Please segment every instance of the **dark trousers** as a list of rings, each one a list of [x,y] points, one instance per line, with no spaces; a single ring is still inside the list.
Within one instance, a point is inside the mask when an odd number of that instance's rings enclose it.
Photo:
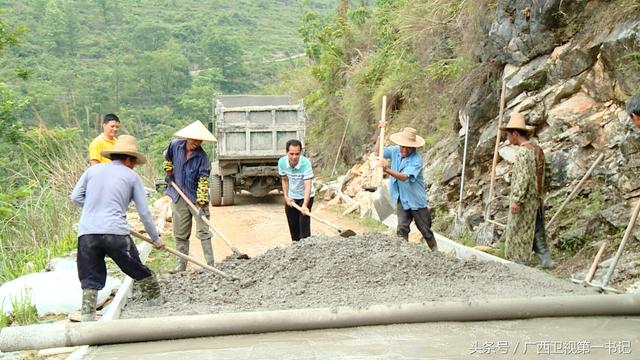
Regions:
[[[536,215],[535,228],[534,239],[532,248],[536,255],[543,255],[549,252],[546,240],[545,226],[544,221],[544,211],[542,206],[537,209]]]
[[[437,248],[437,244],[435,240],[435,237],[431,229],[431,217],[428,208],[421,208],[417,210],[404,210],[400,202],[398,202],[396,208],[398,220],[397,233],[398,236],[408,240],[408,236],[410,231],[410,225],[412,221],[415,221],[417,227],[426,242],[432,250]]]
[[[82,235],[78,239],[77,268],[82,290],[91,289],[101,290],[106,283],[107,269],[105,261],[105,256],[112,258],[122,271],[135,280],[140,280],[152,275],[151,270],[142,263],[136,247],[129,235],[97,234]]]
[[[305,238],[310,237],[310,223],[311,217],[304,215],[298,210],[285,204],[285,211],[288,223],[290,233],[292,241],[298,241]],[[311,210],[313,205],[314,199],[315,198],[311,197],[308,205],[308,209]],[[300,206],[304,203],[304,199],[298,200],[294,199],[295,203]]]

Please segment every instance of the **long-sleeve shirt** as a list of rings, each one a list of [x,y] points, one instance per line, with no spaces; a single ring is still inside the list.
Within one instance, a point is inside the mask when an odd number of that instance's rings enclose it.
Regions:
[[[407,181],[401,181],[393,177],[390,180],[390,193],[392,200],[400,202],[404,210],[416,210],[428,207],[428,199],[425,187],[423,172],[423,163],[421,155],[415,150],[404,159],[401,155],[399,146],[384,147],[384,158],[391,159],[391,170],[408,175]]]
[[[165,159],[173,162],[173,180],[177,185],[187,196],[192,203],[196,203],[198,182],[201,177],[209,177],[211,169],[211,165],[205,151],[200,147],[193,151],[188,159],[186,156],[186,140],[173,140],[169,145],[166,152]],[[166,194],[171,198],[174,203],[181,197],[174,188],[169,185],[167,189]]]
[[[128,235],[131,231],[126,219],[127,208],[133,199],[142,222],[147,232],[153,241],[159,242],[159,234],[152,220],[152,216],[150,211],[141,179],[134,171],[126,166],[120,161],[116,160],[109,163],[93,165],[84,172],[75,186],[70,196],[73,203],[82,208],[82,212],[78,228],[78,236],[89,234],[103,234]]]

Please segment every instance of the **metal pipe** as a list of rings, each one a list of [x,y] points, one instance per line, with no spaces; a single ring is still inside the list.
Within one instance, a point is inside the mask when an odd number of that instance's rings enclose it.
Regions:
[[[463,301],[451,302],[430,302],[418,304],[374,305],[364,309],[358,309],[349,307],[269,311],[118,320],[99,322],[48,324],[4,328],[0,333],[0,351],[6,352],[33,349],[85,345],[98,345],[199,337],[335,328],[412,323],[451,321],[477,321],[523,319],[543,317],[592,316],[617,316],[640,315],[640,293],[619,295],[601,295],[567,296]]]

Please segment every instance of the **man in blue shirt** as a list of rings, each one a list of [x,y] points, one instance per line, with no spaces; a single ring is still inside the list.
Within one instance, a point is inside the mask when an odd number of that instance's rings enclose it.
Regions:
[[[312,208],[314,196],[315,195],[312,182],[314,177],[311,162],[305,157],[301,155],[302,151],[302,145],[300,141],[293,139],[286,142],[286,149],[287,155],[280,158],[278,162],[278,170],[281,178],[282,188],[286,205],[285,211],[292,241],[299,241],[310,236],[310,218],[308,215]],[[294,203],[298,205],[302,211],[299,211],[290,205]]]
[[[209,219],[209,196],[208,191],[211,166],[207,155],[200,145],[205,141],[215,141],[215,138],[200,121],[196,121],[174,134],[180,138],[171,141],[165,153],[164,169],[170,181],[174,182],[185,194],[190,201],[201,208],[196,213],[169,183],[166,193],[172,200],[172,227],[177,250],[185,254],[189,254],[189,242],[192,226],[192,218],[196,217],[196,236],[201,242],[204,257],[208,265],[214,266],[214,257],[211,239],[212,235],[208,227],[200,217],[204,215]],[[187,268],[185,259],[178,258],[175,271],[183,271]]]
[[[411,222],[415,221],[417,228],[432,251],[437,251],[437,243],[431,229],[431,218],[428,207],[428,203],[423,174],[423,163],[421,155],[417,152],[417,148],[425,144],[424,139],[417,135],[416,129],[411,128],[404,128],[402,132],[392,134],[389,139],[399,146],[384,147],[384,158],[392,160],[390,167],[384,159],[379,164],[385,173],[391,176],[390,183],[390,191],[391,199],[397,202],[396,207],[398,220],[397,235],[407,240],[409,235]],[[378,126],[382,128],[386,125],[382,121]],[[377,141],[375,148],[376,153],[379,148]]]
[[[99,154],[112,162],[94,165],[84,172],[75,186],[70,196],[72,202],[83,209],[78,227],[77,263],[79,279],[83,290],[81,313],[81,321],[95,321],[97,292],[104,287],[107,273],[104,257],[109,256],[129,276],[138,281],[145,297],[149,299],[159,298],[160,292],[159,285],[152,271],[142,263],[135,245],[129,235],[130,229],[126,219],[127,208],[132,199],[147,232],[154,242],[153,246],[157,249],[165,247],[152,220],[142,181],[132,169],[138,164],[144,164],[147,160],[137,150],[135,137],[123,135],[118,138],[112,150],[103,151]]]

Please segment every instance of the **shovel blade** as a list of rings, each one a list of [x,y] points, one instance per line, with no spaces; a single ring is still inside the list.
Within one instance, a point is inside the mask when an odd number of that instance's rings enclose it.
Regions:
[[[345,237],[346,238],[351,237],[356,235],[356,234],[353,230],[349,229],[345,229],[347,230],[339,230],[339,233],[341,237]]]

